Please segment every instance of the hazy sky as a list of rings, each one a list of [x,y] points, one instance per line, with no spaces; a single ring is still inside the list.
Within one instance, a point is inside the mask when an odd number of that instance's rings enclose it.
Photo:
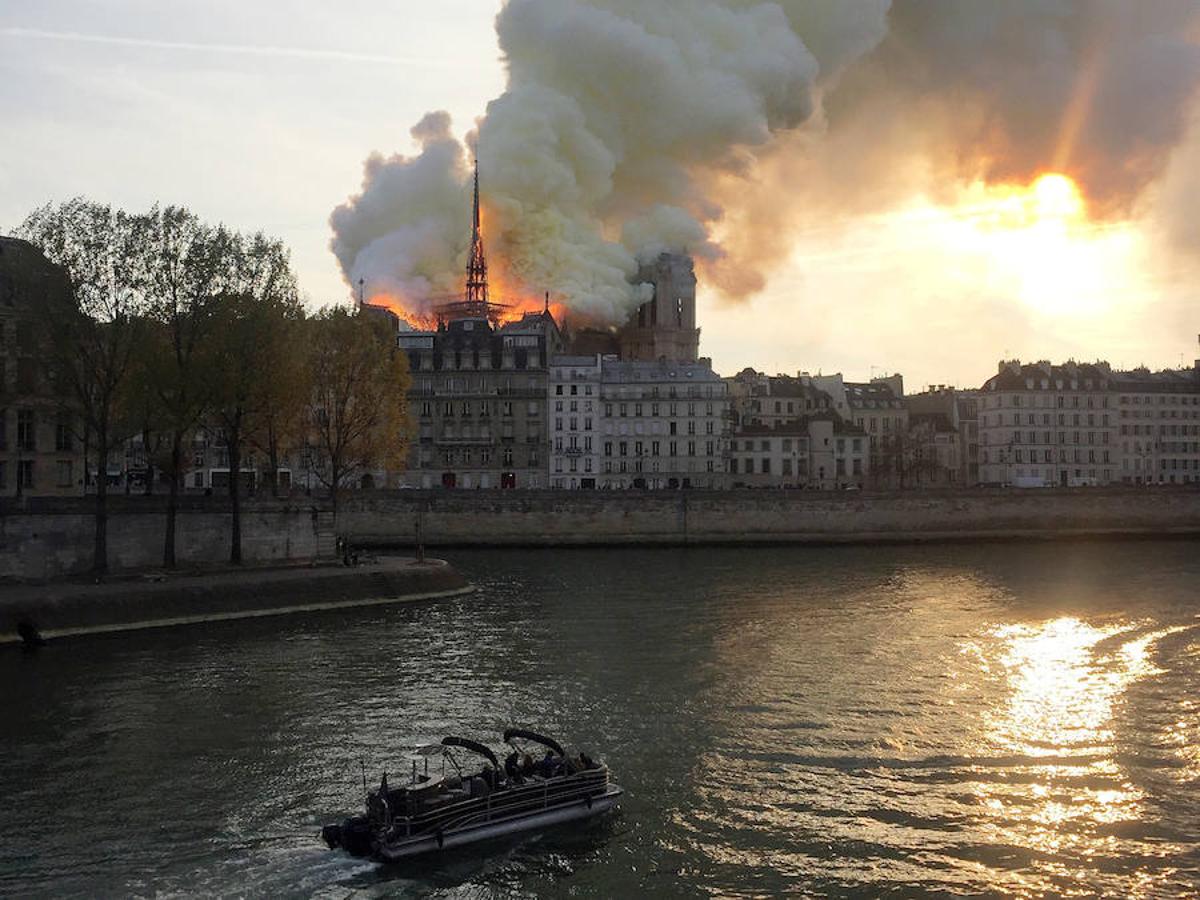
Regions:
[[[329,247],[329,212],[361,186],[363,161],[370,152],[411,152],[410,127],[430,110],[448,109],[461,135],[505,87],[493,23],[498,0],[440,0],[436,3],[292,0],[180,0],[0,0],[0,232],[14,228],[33,207],[81,194],[136,210],[157,201],[187,205],[207,219],[278,235],[290,245],[302,289],[314,304],[344,300],[348,292]],[[1200,322],[1200,280],[1187,258],[1165,260],[1157,248],[1152,193],[1131,222],[1112,221],[1086,238],[1049,247],[1036,232],[1001,236],[976,224],[966,187],[940,206],[919,197],[889,198],[883,208],[796,230],[793,258],[773,273],[765,292],[749,302],[733,305],[701,286],[702,349],[728,375],[747,365],[771,371],[841,371],[856,379],[884,369],[904,372],[910,391],[934,382],[979,386],[1002,356],[1108,358],[1118,364],[1176,365],[1194,359]],[[1189,189],[1199,156],[1194,131],[1168,172],[1174,202]]]

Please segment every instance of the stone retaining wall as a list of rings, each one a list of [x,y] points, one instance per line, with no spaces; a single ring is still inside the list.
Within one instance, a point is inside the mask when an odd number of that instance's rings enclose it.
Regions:
[[[19,641],[21,624],[44,638],[172,626],[436,598],[468,592],[471,586],[459,572],[440,559],[417,563],[410,559],[392,559],[358,567],[327,566],[216,572],[200,575],[174,577],[161,581],[138,579],[115,580],[100,585],[63,582],[49,585],[0,588],[0,644]]]
[[[906,541],[1070,536],[1110,534],[1141,535],[1200,534],[1200,491],[1192,489],[1077,489],[1073,490],[988,490],[881,494],[794,492],[789,491],[564,493],[558,492],[406,491],[357,495],[347,502],[338,529],[356,543],[366,546],[412,546],[418,529],[426,545],[697,544],[713,543]]]
[[[94,500],[87,498],[32,499],[20,504],[9,501],[0,506],[0,581],[39,581],[88,572],[92,565],[94,533]],[[254,501],[243,505],[242,538],[244,561],[251,563],[283,562],[333,557],[335,544],[332,515],[325,504],[278,501]],[[112,571],[145,569],[161,565],[166,518],[164,498],[111,497],[108,524],[109,565]],[[181,566],[221,563],[229,559],[231,519],[227,501],[216,498],[184,498],[177,517],[176,553]]]

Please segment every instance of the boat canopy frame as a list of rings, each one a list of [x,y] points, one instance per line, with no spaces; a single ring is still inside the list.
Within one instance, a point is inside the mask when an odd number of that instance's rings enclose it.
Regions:
[[[490,762],[494,770],[501,771],[501,766],[494,752],[487,746],[471,739],[454,736],[446,736],[441,742],[440,746],[447,748],[461,748],[482,756]]]
[[[566,757],[566,753],[562,746],[555,739],[524,729],[510,728],[504,731],[503,738],[504,742],[511,745],[514,739],[527,740],[548,748],[559,756]]]

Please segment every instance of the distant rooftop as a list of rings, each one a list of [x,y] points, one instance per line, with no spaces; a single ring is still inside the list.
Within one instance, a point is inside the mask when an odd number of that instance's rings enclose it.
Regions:
[[[655,361],[623,361],[606,359],[603,364],[603,372],[605,381],[629,383],[675,380],[686,382],[722,382],[721,378],[712,369],[709,363],[694,363]]]

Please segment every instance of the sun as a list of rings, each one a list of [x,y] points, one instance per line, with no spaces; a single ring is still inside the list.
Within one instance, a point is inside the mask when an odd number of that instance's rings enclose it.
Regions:
[[[1129,230],[1091,221],[1083,191],[1069,175],[1048,171],[1023,184],[996,185],[978,182],[966,188],[957,204],[945,209],[946,223],[939,236],[941,245],[955,260],[956,269],[969,273],[972,281],[997,294],[1013,296],[1033,312],[1051,316],[1068,316],[1101,311],[1114,301],[1113,285],[1121,280],[1129,255]]]
[[[1059,173],[1047,173],[1037,178],[1029,189],[1030,198],[1036,218],[1040,221],[1067,221],[1081,219],[1086,214],[1085,206],[1081,192],[1075,182],[1067,176]]]

